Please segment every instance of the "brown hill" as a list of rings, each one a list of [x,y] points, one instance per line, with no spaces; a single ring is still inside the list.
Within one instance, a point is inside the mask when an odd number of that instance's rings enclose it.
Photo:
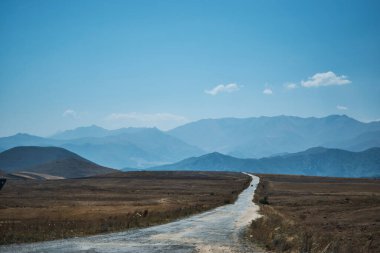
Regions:
[[[116,172],[117,170],[101,166],[83,158],[74,153],[62,148],[52,147],[16,147],[0,153],[0,170],[6,173],[29,172],[47,174],[53,176],[57,176],[67,178],[85,177]]]

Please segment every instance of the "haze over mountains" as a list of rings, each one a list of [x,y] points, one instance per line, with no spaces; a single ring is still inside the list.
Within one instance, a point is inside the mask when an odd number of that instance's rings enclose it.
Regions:
[[[330,149],[318,147],[301,152],[290,154],[258,159],[243,159],[225,155],[216,152],[198,157],[194,157],[186,159],[177,163],[155,167],[149,169],[156,170],[196,170],[219,171],[227,170],[234,171],[249,171],[258,173],[279,174],[293,174],[323,176],[348,177],[380,177],[380,148],[372,148],[365,151],[358,152],[354,152],[336,149]]]
[[[113,130],[108,130],[101,127],[94,125],[90,125],[92,126],[84,127],[80,127],[70,130],[59,132],[51,136],[52,139],[63,140],[86,138],[96,137],[98,138],[121,134],[125,133],[129,134],[139,132],[140,132],[145,128],[124,128]]]
[[[258,158],[276,154],[298,152],[310,148],[320,146],[345,149],[355,151],[359,151],[380,145],[380,122],[364,123],[343,115],[332,115],[322,118],[304,118],[289,116],[265,117],[237,119],[238,118],[206,119],[184,125],[169,131],[170,134],[192,145],[199,147],[207,152],[218,152],[244,158]]]
[[[343,149],[350,151],[361,151],[374,147],[380,147],[380,122],[364,123],[343,115],[333,115],[322,118],[304,118],[289,116],[263,117],[239,119],[235,118],[207,119],[189,123],[166,132],[161,131],[156,128],[125,128],[114,130],[109,130],[96,126],[82,127],[58,133],[48,138],[44,138],[25,134],[18,134],[13,136],[0,138],[0,151],[19,146],[53,146],[62,147],[98,164],[114,168],[145,168],[172,163],[191,157],[199,156],[208,153],[217,152],[242,158],[259,158],[281,154],[298,152],[318,146]]]
[[[95,126],[89,127],[82,127],[56,134],[50,138],[45,138],[24,134],[19,134],[8,137],[0,138],[0,151],[19,146],[55,146],[62,147],[96,163],[109,167],[121,169],[127,167],[141,168],[173,162],[192,156],[204,154],[203,150],[185,143],[178,139],[163,132],[156,128],[126,128],[115,130],[108,130]]]

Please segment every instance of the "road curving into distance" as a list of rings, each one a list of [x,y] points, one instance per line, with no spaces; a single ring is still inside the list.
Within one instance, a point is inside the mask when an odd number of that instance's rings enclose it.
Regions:
[[[134,229],[123,232],[114,233],[78,238],[74,238],[27,244],[19,244],[4,246],[0,247],[0,253],[13,252],[21,253],[26,252],[50,253],[87,252],[95,253],[96,252],[112,253],[133,252],[149,253],[164,252],[186,253],[195,252],[205,253],[210,252],[216,253],[221,252],[251,252],[255,253],[264,252],[242,238],[242,234],[252,220],[258,217],[258,206],[252,202],[254,192],[259,181],[259,178],[251,175],[252,179],[251,185],[240,194],[237,200],[234,204],[225,205],[206,212],[166,224],[140,229]]]

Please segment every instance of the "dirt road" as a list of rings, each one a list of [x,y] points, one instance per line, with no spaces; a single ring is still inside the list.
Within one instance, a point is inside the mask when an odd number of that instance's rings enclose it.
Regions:
[[[241,235],[252,219],[257,217],[258,208],[252,201],[253,195],[260,178],[253,176],[251,186],[244,190],[239,196],[238,200],[233,204],[226,205],[212,210],[167,224],[141,229],[130,230],[125,232],[114,233],[80,238],[76,238],[28,244],[12,245],[0,247],[0,252],[47,252],[51,253],[76,252],[107,252],[111,253],[132,252],[176,252],[180,253],[195,252],[262,252],[261,250],[252,248],[253,245],[248,243],[242,239]]]

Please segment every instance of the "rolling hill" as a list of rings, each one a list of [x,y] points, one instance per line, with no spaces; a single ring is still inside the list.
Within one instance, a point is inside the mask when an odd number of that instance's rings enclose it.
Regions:
[[[226,170],[235,171],[247,171],[259,173],[292,174],[323,176],[352,177],[376,177],[380,176],[380,148],[373,148],[359,152],[352,152],[343,150],[318,147],[312,148],[302,152],[258,159],[241,159],[217,153],[212,153],[198,157],[194,157],[186,159],[177,163],[150,168],[153,170],[205,170],[222,171]]]
[[[54,147],[45,147],[25,146],[23,147],[16,147],[0,153],[0,170],[7,173],[28,172],[38,173],[68,178],[84,177],[115,172],[118,170],[116,170],[100,166],[92,162],[81,157],[76,154],[62,148]]]

